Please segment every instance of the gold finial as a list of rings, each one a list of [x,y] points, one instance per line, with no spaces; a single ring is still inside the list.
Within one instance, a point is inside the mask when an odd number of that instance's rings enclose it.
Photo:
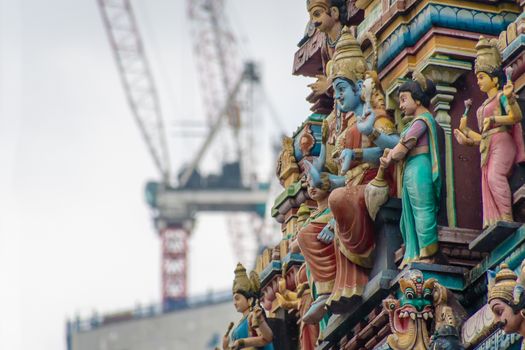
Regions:
[[[367,64],[364,55],[358,42],[352,33],[349,27],[345,26],[342,30],[340,39],[338,41],[335,50],[334,57],[332,61],[331,70],[332,79],[339,78],[345,78],[355,83],[359,80],[363,80],[365,76],[365,72],[367,71]]]
[[[492,75],[496,70],[501,68],[502,63],[502,59],[500,51],[498,47],[498,41],[495,39],[490,39],[480,36],[480,38],[475,48],[476,48],[475,73],[477,74],[482,72]]]
[[[235,276],[232,289],[233,293],[246,292],[244,293],[258,294],[260,287],[259,277],[255,271],[250,272],[250,277],[248,277],[246,270],[242,264],[238,262],[235,272]]]
[[[494,283],[492,287],[489,291],[488,302],[494,299],[500,299],[508,303],[508,304],[512,304],[514,300],[514,290],[517,285],[517,275],[511,270],[509,268],[507,264],[500,264],[500,271],[496,274]]]
[[[307,10],[310,11],[314,8],[317,7],[323,7],[325,10],[329,10],[330,8],[330,0],[307,0]]]

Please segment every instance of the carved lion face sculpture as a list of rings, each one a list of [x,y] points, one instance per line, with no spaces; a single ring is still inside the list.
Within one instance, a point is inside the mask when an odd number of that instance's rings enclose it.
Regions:
[[[429,331],[434,314],[434,291],[437,284],[435,279],[432,278],[425,281],[422,272],[418,270],[410,270],[406,276],[399,281],[402,296],[398,299],[387,299],[383,301],[384,307],[388,312],[390,320],[390,324],[393,334],[389,336],[387,341],[390,347],[395,350],[404,350],[408,349],[421,350],[425,350],[429,348]]]

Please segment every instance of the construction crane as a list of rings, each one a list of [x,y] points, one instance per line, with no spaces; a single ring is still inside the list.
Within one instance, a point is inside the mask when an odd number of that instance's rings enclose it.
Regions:
[[[243,158],[250,158],[253,139],[252,135],[243,135],[243,117],[246,108],[254,105],[242,97],[249,96],[260,80],[256,65],[252,62],[244,63],[237,59],[235,52],[235,40],[225,15],[224,0],[187,0],[187,8],[196,40],[193,52],[203,71],[200,75],[208,130],[205,138],[189,164],[180,171],[177,178],[173,178],[169,160],[169,148],[164,127],[159,98],[130,0],[97,0],[129,104],[154,162],[159,171],[162,181],[147,183],[145,191],[146,199],[151,208],[155,225],[162,242],[162,295],[165,307],[170,308],[184,301],[187,295],[188,238],[193,228],[196,214],[201,211],[246,212],[263,216],[268,195],[268,185],[256,183],[254,175],[245,170],[253,169],[252,164],[243,164]],[[229,132],[227,139],[231,140],[233,160],[223,164],[221,174],[202,177],[198,171],[200,163],[221,132]],[[232,232],[232,237],[237,240],[242,233]]]
[[[119,71],[122,84],[131,110],[155,165],[162,177],[163,182],[167,183],[170,178],[170,161],[161,108],[158,94],[148,60],[145,54],[142,40],[138,30],[136,19],[128,0],[98,0],[104,24],[106,29]]]

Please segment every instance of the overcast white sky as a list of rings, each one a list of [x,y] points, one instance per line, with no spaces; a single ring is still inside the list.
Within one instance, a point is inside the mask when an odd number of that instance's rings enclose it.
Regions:
[[[95,309],[102,313],[131,308],[137,303],[145,304],[160,301],[159,241],[153,229],[147,207],[143,199],[143,187],[147,180],[156,179],[157,175],[126,103],[95,0],[0,0],[0,311],[0,349],[65,349],[65,320],[78,314],[85,318]],[[230,15],[249,53],[263,65],[263,79],[290,135],[308,113],[306,79],[290,76],[296,44],[302,35],[307,16],[303,0],[268,0],[260,1],[230,0],[234,10]],[[133,0],[135,8],[160,90],[166,114],[189,116],[198,112],[200,102],[191,54],[191,38],[185,17],[184,0]],[[230,288],[235,263],[223,216],[203,215],[191,240],[190,292],[194,294]],[[171,152],[182,157],[180,148]]]

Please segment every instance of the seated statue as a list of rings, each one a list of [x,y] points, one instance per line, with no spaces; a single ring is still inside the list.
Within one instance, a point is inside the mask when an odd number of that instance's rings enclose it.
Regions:
[[[308,161],[304,161],[313,187],[323,189],[325,193],[332,191],[327,201],[334,218],[325,224],[324,228],[319,224],[317,232],[324,232],[329,241],[323,252],[309,248],[319,245],[314,234],[310,234],[307,245],[305,234],[300,245],[307,264],[312,272],[312,276],[318,286],[318,297],[304,317],[305,322],[319,322],[328,308],[335,313],[345,312],[352,300],[361,296],[368,279],[368,271],[372,266],[373,260],[374,240],[373,223],[367,211],[364,198],[365,185],[376,176],[380,157],[383,152],[383,147],[394,146],[399,138],[393,133],[394,127],[393,123],[382,115],[378,118],[370,104],[365,104],[362,99],[365,86],[366,62],[359,45],[349,30],[345,28],[338,42],[331,70],[336,102],[336,110],[323,122],[323,140],[319,157],[311,165]],[[323,275],[316,275],[312,270],[321,263]],[[378,135],[372,142],[366,135],[365,130],[370,134],[375,130]],[[370,101],[372,94],[380,101],[370,88],[365,100]]]
[[[260,291],[260,285],[259,278],[256,272],[252,271],[249,278],[245,269],[239,262],[235,270],[235,277],[233,285],[233,302],[237,312],[241,313],[243,316],[235,327],[231,324],[226,334],[223,338],[223,350],[236,350],[245,348],[267,350],[273,350],[273,334],[268,324],[263,310],[258,303]]]

